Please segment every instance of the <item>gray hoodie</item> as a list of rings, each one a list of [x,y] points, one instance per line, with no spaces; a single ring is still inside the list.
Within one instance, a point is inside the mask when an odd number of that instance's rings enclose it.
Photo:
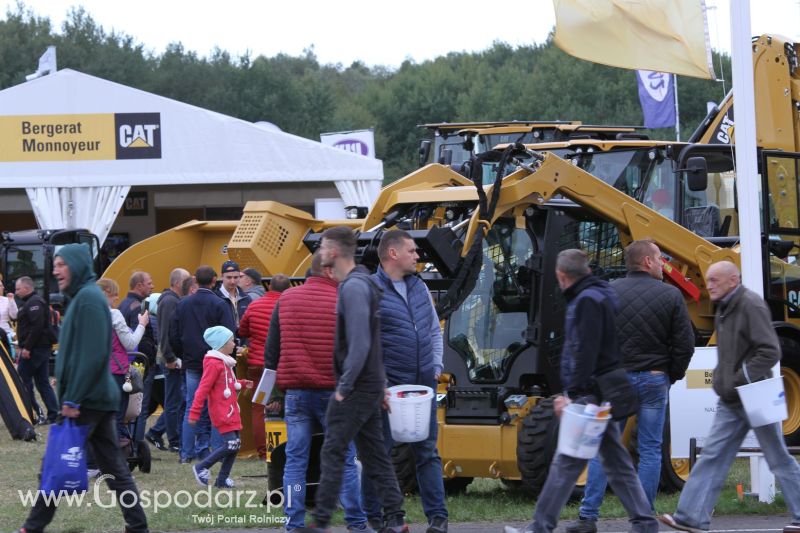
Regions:
[[[370,276],[369,271],[362,266],[356,266],[338,286],[337,321],[334,354],[334,369],[337,380],[337,391],[345,398],[355,390],[362,392],[382,392],[386,385],[386,378],[381,347],[379,303],[382,291]]]

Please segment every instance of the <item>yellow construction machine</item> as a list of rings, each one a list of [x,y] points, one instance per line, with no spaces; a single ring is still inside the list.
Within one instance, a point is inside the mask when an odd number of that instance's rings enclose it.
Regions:
[[[445,320],[445,380],[439,387],[439,447],[449,488],[463,488],[474,477],[493,477],[520,484],[535,493],[541,489],[554,448],[556,429],[549,397],[560,389],[558,366],[562,335],[563,308],[553,271],[557,251],[575,246],[590,252],[595,273],[608,280],[625,274],[622,250],[631,239],[652,237],[671,258],[665,269],[668,278],[684,292],[700,346],[711,340],[713,310],[704,287],[703,271],[712,262],[725,257],[738,262],[738,217],[736,201],[731,98],[730,94],[686,143],[594,139],[576,140],[560,145],[513,146],[471,157],[472,169],[484,169],[489,162],[499,167],[495,184],[484,192],[482,171],[473,172],[470,181],[450,167],[433,163],[385,188],[363,222],[359,236],[362,263],[375,265],[374,244],[386,228],[399,227],[410,230],[423,254],[420,274],[438,295],[440,316]],[[796,266],[798,230],[797,145],[797,47],[783,38],[764,36],[753,41],[756,78],[772,80],[766,86],[756,85],[763,206],[765,290],[785,354],[782,363],[791,412],[783,427],[789,443],[800,440],[800,339],[798,293],[800,282]],[[686,461],[670,459],[669,438],[665,439],[662,488],[679,488],[688,472]],[[414,484],[410,462],[400,447],[395,453],[397,471],[405,488]],[[320,236],[312,233],[304,239],[311,250]],[[279,486],[278,466],[271,478]],[[280,439],[280,426],[276,424],[274,434]],[[519,168],[506,176],[506,168]]]
[[[439,446],[446,482],[451,489],[463,488],[475,477],[498,478],[539,493],[555,448],[556,423],[549,398],[560,390],[558,370],[561,347],[564,305],[554,275],[555,256],[561,249],[577,247],[589,252],[595,273],[608,280],[625,274],[622,250],[632,239],[652,237],[670,258],[665,267],[666,276],[684,292],[700,346],[711,340],[713,310],[704,286],[703,273],[709,264],[724,257],[738,262],[738,220],[734,162],[732,98],[729,94],[719,109],[712,111],[687,144],[634,140],[583,139],[525,146],[517,143],[471,156],[469,178],[447,166],[433,163],[384,188],[364,220],[350,222],[359,232],[359,259],[368,266],[376,264],[375,245],[384,230],[397,227],[411,231],[421,253],[420,275],[436,295],[445,333],[444,375],[438,391]],[[778,36],[763,36],[753,41],[762,209],[764,287],[784,353],[782,363],[790,414],[783,427],[788,443],[800,443],[800,274],[796,267],[800,234],[798,199],[800,73],[796,72],[798,45]],[[270,275],[277,273],[302,274],[323,229],[340,222],[322,222],[277,203],[249,203],[227,246],[227,256]],[[117,274],[143,268],[158,276],[148,262],[191,265],[194,260],[178,255],[178,243],[169,256],[152,245],[149,260],[137,252],[120,256]],[[267,422],[271,445],[270,488],[280,488],[285,428],[279,418]],[[662,476],[663,488],[679,488],[688,471],[685,461],[671,461],[666,437]],[[413,486],[413,472],[401,447],[394,456],[403,487]],[[224,258],[222,240],[213,246],[201,246]],[[492,185],[486,185],[483,169],[496,168]],[[312,460],[309,482],[317,480]]]
[[[426,129],[433,138],[421,140],[418,153],[420,167],[430,163],[439,163],[450,167],[465,176],[469,175],[472,158],[476,155],[491,149],[498,145],[513,143],[533,144],[560,143],[566,144],[573,140],[590,139],[607,141],[616,140],[647,139],[647,135],[640,132],[644,128],[633,126],[596,125],[586,125],[579,121],[535,121],[515,120],[505,121],[439,123],[422,124],[418,127]],[[490,165],[483,170],[488,177],[496,169]]]

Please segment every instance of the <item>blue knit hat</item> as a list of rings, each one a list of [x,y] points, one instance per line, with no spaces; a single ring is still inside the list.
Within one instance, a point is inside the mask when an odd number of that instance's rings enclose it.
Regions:
[[[205,330],[203,336],[206,343],[214,350],[218,350],[221,348],[233,337],[233,333],[227,328],[223,326],[214,326]]]

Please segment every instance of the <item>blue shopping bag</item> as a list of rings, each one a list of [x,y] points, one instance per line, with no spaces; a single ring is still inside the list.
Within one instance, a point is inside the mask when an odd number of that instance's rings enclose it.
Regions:
[[[85,492],[88,488],[87,464],[85,454],[85,443],[89,430],[89,425],[78,425],[72,418],[66,418],[60,423],[52,425],[50,429],[42,467],[40,490],[47,493],[53,492],[58,493],[63,491],[67,493],[80,492]]]

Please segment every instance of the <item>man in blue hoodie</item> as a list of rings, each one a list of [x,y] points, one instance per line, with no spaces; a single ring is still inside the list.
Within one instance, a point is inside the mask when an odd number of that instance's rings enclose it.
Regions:
[[[556,277],[567,303],[564,330],[564,341],[561,357],[560,375],[565,396],[558,396],[554,403],[556,415],[560,416],[563,409],[574,400],[581,403],[598,402],[593,377],[620,367],[620,358],[615,323],[619,303],[615,292],[608,283],[592,275],[585,251],[569,249],[558,253],[556,264]],[[630,517],[631,531],[635,533],[657,533],[658,526],[627,450],[621,442],[620,428],[615,424],[609,424],[602,438],[599,454],[610,485]],[[588,461],[557,453],[551,465],[535,509],[532,523],[524,528],[523,533],[551,533],[555,528],[561,511],[566,504],[577,481]],[[505,527],[506,533],[520,533],[516,528]]]
[[[89,431],[86,443],[91,449],[100,470],[107,475],[106,482],[115,495],[125,521],[125,532],[148,532],[147,519],[139,501],[139,493],[126,462],[118,446],[116,423],[116,412],[120,396],[119,386],[107,368],[112,342],[112,328],[108,300],[96,284],[88,246],[84,244],[69,244],[61,248],[56,254],[53,273],[57,280],[59,289],[68,301],[68,308],[61,326],[59,338],[59,351],[56,363],[57,394],[61,407],[60,416],[75,419],[78,425],[89,425]],[[27,533],[41,532],[52,520],[57,508],[55,504],[47,505],[40,494],[21,531]]]

